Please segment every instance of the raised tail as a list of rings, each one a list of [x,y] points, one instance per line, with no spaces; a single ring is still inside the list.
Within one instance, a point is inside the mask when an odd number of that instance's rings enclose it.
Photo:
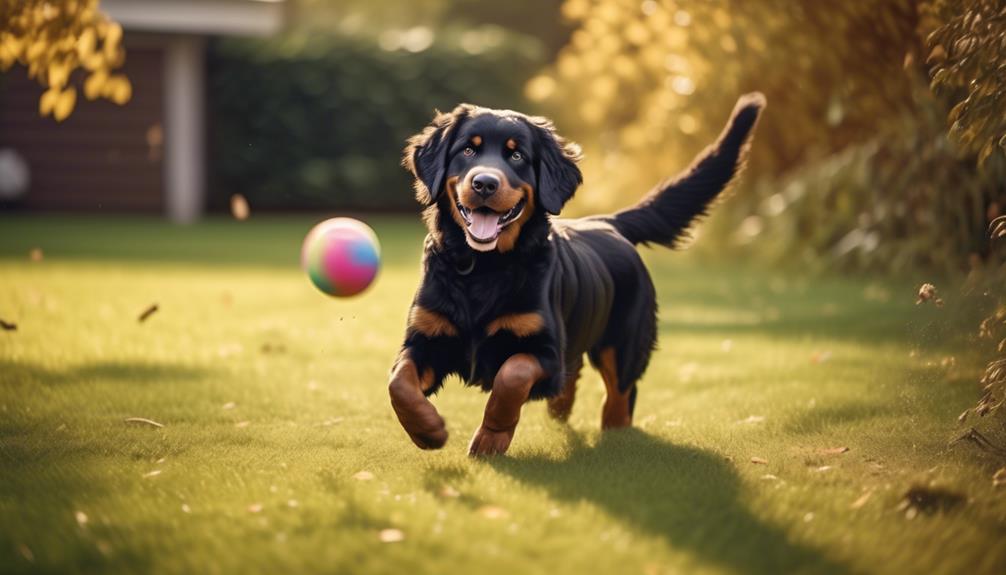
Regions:
[[[752,131],[766,102],[762,93],[754,92],[740,97],[724,130],[716,142],[699,154],[690,167],[678,176],[660,183],[636,205],[616,213],[608,221],[632,244],[655,243],[672,247],[683,237],[696,218],[706,215],[717,198],[743,166]]]

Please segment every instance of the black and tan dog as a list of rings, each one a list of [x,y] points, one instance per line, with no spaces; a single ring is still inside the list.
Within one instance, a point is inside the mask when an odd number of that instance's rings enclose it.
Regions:
[[[425,130],[408,141],[403,164],[415,175],[417,198],[428,207],[424,215],[429,229],[424,248],[423,279],[411,307],[403,348],[393,368],[389,389],[394,410],[414,443],[424,449],[442,447],[448,438],[445,423],[427,397],[439,390],[446,375],[458,374],[465,383],[491,392],[482,423],[468,446],[470,455],[504,454],[511,443],[523,404],[529,399],[547,398],[551,415],[566,420],[572,407],[584,353],[603,378],[607,394],[602,413],[603,429],[630,426],[640,380],[656,342],[657,314],[654,285],[634,246],[651,243],[673,246],[696,218],[705,212],[742,166],[752,130],[765,103],[758,93],[742,96],[719,140],[704,151],[682,175],[661,184],[635,206],[615,214],[574,220],[552,219],[580,186],[579,148],[558,136],[550,120],[462,104],[447,114],[439,114]]]

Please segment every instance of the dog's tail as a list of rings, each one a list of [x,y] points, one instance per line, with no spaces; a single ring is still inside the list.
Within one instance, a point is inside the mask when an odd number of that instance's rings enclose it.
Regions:
[[[724,130],[717,141],[702,152],[685,172],[676,177],[661,183],[636,205],[610,216],[609,221],[619,233],[633,244],[655,243],[672,247],[683,237],[695,219],[706,215],[718,196],[743,167],[752,131],[766,102],[762,93],[754,92],[740,97]]]

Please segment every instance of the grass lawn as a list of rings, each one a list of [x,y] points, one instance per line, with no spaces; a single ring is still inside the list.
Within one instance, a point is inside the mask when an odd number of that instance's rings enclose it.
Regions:
[[[979,351],[945,325],[953,307],[914,306],[915,283],[804,277],[718,262],[693,252],[645,251],[661,301],[660,346],[641,384],[635,430],[599,433],[603,384],[587,369],[569,426],[550,422],[542,402],[527,406],[508,457],[485,461],[467,459],[464,447],[480,420],[486,396],[451,381],[434,401],[447,420],[452,439],[437,453],[417,450],[398,425],[387,399],[386,380],[417,279],[422,230],[415,219],[373,218],[384,247],[384,267],[374,288],[357,299],[335,301],[315,292],[297,266],[300,241],[312,221],[305,218],[214,220],[183,229],[156,220],[7,216],[0,218],[0,318],[19,326],[0,334],[0,572],[537,573],[596,573],[758,572],[1006,573],[1006,497],[991,485],[997,462],[968,445],[947,446],[961,427],[954,418],[978,398]],[[932,484],[963,495],[967,500],[931,514],[898,507],[908,488]],[[160,309],[141,325],[136,317],[155,301]],[[164,427],[124,422],[132,417],[150,418]],[[28,260],[33,246],[44,249],[43,261]]]

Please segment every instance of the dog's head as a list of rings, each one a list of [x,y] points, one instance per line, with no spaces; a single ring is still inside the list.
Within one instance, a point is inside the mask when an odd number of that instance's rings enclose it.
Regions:
[[[516,246],[523,228],[535,220],[545,225],[544,213],[557,214],[574,193],[583,178],[576,164],[580,157],[580,147],[566,141],[556,134],[553,124],[545,118],[528,116],[508,110],[495,110],[462,104],[449,113],[439,113],[429,126],[409,140],[402,163],[415,177],[417,199],[427,205],[437,205],[441,215],[449,214],[449,220],[463,230],[467,244],[474,250],[508,252]]]

